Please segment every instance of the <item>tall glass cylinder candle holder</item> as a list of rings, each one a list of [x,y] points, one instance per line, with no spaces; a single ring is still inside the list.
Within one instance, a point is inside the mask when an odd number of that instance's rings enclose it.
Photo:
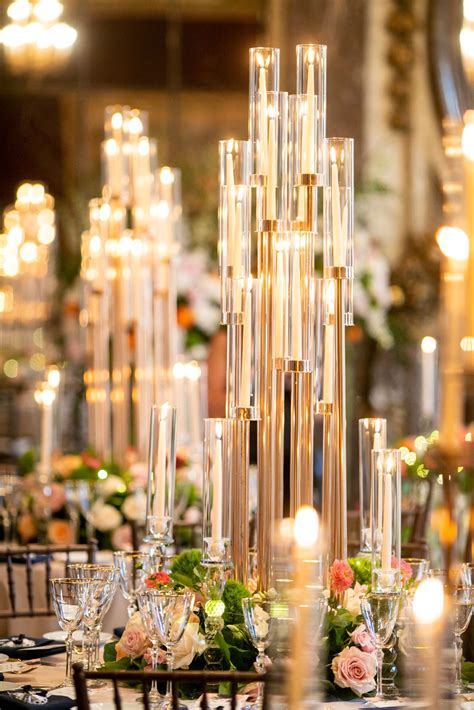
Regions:
[[[130,163],[130,190],[133,197],[133,224],[139,229],[145,229],[148,224],[150,207],[152,202],[154,183],[154,175],[157,165],[157,141],[146,136],[141,136],[135,143],[130,145],[129,159]]]
[[[317,194],[317,185],[322,184],[322,175],[317,174],[318,167],[317,162],[318,148],[320,144],[316,118],[318,102],[318,97],[314,96],[309,98],[305,95],[294,95],[289,97],[289,162],[288,189],[289,211],[290,220],[299,224],[301,229],[317,232]]]
[[[287,211],[287,179],[288,105],[288,94],[284,92],[268,92],[264,95],[257,94],[255,115],[251,133],[253,156],[252,164],[253,182],[257,190],[256,215],[258,231],[274,231],[273,221],[286,219]]]
[[[173,524],[176,462],[176,408],[165,402],[161,405],[153,405],[151,411],[147,495],[146,528],[145,542],[153,545],[162,546],[169,545],[173,539]]]
[[[360,554],[366,555],[372,552],[371,507],[371,497],[372,493],[371,488],[371,473],[372,451],[382,449],[386,449],[387,444],[386,437],[386,419],[378,418],[364,418],[359,420],[359,500],[360,522]]]
[[[273,319],[272,328],[274,366],[281,371],[284,365],[284,358],[288,350],[288,296],[289,274],[289,261],[290,241],[288,232],[273,232],[273,244],[272,255],[273,259],[272,270],[272,296],[273,300],[272,309],[272,315]]]
[[[228,413],[230,417],[239,419],[252,420],[258,419],[259,371],[260,344],[259,303],[259,283],[257,279],[248,278],[240,280],[242,307],[242,323],[231,327],[229,342],[228,360],[233,363],[232,368],[228,368],[229,378],[228,376],[229,395],[228,399],[229,409]]]
[[[106,184],[107,191],[110,197],[115,198],[121,198],[124,191],[127,174],[127,161],[122,148],[122,142],[114,138],[109,138],[101,143],[102,173],[104,183]]]
[[[310,232],[290,232],[287,237],[289,245],[288,264],[288,332],[285,368],[289,371],[312,371],[313,361],[314,335],[314,275],[314,234]]]
[[[257,95],[265,96],[267,92],[279,92],[280,68],[280,51],[278,48],[264,47],[257,47],[249,49],[249,135],[252,140],[252,127],[255,119]]]
[[[219,255],[221,282],[221,303],[222,309],[221,322],[225,324],[241,323],[243,318],[242,285],[250,276],[250,243],[251,221],[251,188],[245,185],[231,186],[224,185],[220,191],[219,232]]]
[[[335,357],[334,308],[334,281],[330,279],[316,278],[315,283],[315,316],[314,341],[315,395],[316,411],[321,414],[329,414],[332,410],[332,406],[334,399],[334,361]]]
[[[157,259],[170,259],[177,253],[180,236],[179,231],[180,220],[182,211],[181,202],[181,170],[164,166],[156,171],[155,175],[153,195],[150,210],[150,229],[153,239]]]
[[[318,98],[318,107],[317,120],[319,128],[318,132],[321,138],[325,138],[326,134],[326,101],[327,49],[326,45],[314,44],[301,44],[296,46],[297,64],[297,73],[296,90],[297,94],[305,94],[310,97],[315,94]],[[317,161],[321,161],[320,154]],[[314,172],[321,172],[318,169]]]
[[[372,568],[372,591],[379,592],[399,590],[401,583],[400,567],[401,547],[401,475],[400,471],[401,455],[399,449],[379,449],[372,451],[371,486]]]
[[[232,423],[231,419],[209,418],[204,420],[203,497],[203,547],[202,562],[209,565],[218,564],[228,564],[230,560],[231,526],[231,480],[230,476],[231,468],[231,429]]]

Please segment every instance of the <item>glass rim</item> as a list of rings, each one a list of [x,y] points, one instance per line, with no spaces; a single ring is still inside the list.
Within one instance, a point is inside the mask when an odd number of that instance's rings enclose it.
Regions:
[[[96,578],[88,577],[80,578],[60,577],[55,578],[50,578],[49,581],[51,583],[74,584],[96,583],[100,583],[104,581]]]

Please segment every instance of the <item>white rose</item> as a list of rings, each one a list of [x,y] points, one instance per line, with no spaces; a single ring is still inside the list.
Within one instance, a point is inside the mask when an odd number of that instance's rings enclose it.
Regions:
[[[354,588],[349,588],[345,593],[344,607],[349,611],[352,615],[357,616],[361,614],[360,599],[361,596],[367,592],[367,586],[356,583]]]
[[[262,640],[266,639],[269,630],[268,621],[270,616],[261,606],[257,605],[254,608],[254,616],[255,626],[257,638]]]
[[[104,504],[100,502],[96,502],[91,508],[90,514],[93,527],[102,532],[109,532],[114,530],[119,527],[122,522],[122,517],[119,511],[113,506],[108,504]]]
[[[203,636],[199,632],[199,623],[194,621],[188,623],[181,639],[175,647],[173,669],[187,668],[191,663],[195,655],[202,652],[203,648]]]
[[[123,480],[119,477],[113,474],[109,474],[106,479],[100,482],[99,487],[100,493],[105,500],[120,491],[125,491],[125,484]]]
[[[144,523],[146,519],[146,509],[147,497],[143,490],[138,490],[133,494],[128,496],[124,501],[121,507],[121,510],[126,519],[133,521],[138,521]]]

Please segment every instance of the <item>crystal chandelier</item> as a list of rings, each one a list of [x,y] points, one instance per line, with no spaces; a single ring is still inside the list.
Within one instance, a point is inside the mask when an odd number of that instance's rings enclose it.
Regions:
[[[11,69],[14,73],[32,72],[37,74],[52,71],[60,67],[69,56],[77,36],[77,31],[69,25],[59,21],[64,9],[61,0],[15,0],[8,6],[7,13],[11,22],[2,29],[0,35],[0,40],[4,47],[6,59]]]

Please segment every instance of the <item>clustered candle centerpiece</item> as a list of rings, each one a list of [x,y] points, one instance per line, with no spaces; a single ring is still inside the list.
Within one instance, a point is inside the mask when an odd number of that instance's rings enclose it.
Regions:
[[[127,450],[134,447],[139,461],[146,461],[149,413],[153,403],[173,402],[173,367],[176,361],[176,260],[181,209],[179,170],[168,167],[157,168],[157,143],[148,137],[146,112],[119,106],[110,106],[105,111],[105,140],[102,145],[104,184],[101,198],[90,202],[90,228],[82,237],[82,272],[85,285],[85,308],[82,314],[83,324],[87,325],[89,366],[85,376],[89,421],[89,441],[96,453],[106,460],[112,458],[123,466]]]
[[[232,556],[237,578],[245,583],[248,573],[249,521],[248,498],[248,453],[249,421],[258,419],[258,467],[257,566],[260,588],[269,587],[271,570],[271,531],[283,515],[284,403],[287,381],[291,397],[290,486],[289,505],[292,518],[301,506],[313,504],[313,430],[316,411],[325,415],[323,528],[332,557],[345,558],[347,554],[346,518],[344,327],[352,322],[353,216],[353,146],[351,138],[326,139],[326,46],[310,44],[297,46],[297,93],[289,97],[279,86],[279,49],[264,47],[250,49],[249,140],[228,140],[220,142],[219,157],[220,194],[219,243],[223,322],[227,327],[228,376],[226,418],[231,420],[230,455],[232,495],[239,503],[232,512]],[[315,279],[315,246],[317,235],[318,192],[324,191],[324,280]],[[257,257],[254,271],[251,262],[253,233],[256,241]]]

